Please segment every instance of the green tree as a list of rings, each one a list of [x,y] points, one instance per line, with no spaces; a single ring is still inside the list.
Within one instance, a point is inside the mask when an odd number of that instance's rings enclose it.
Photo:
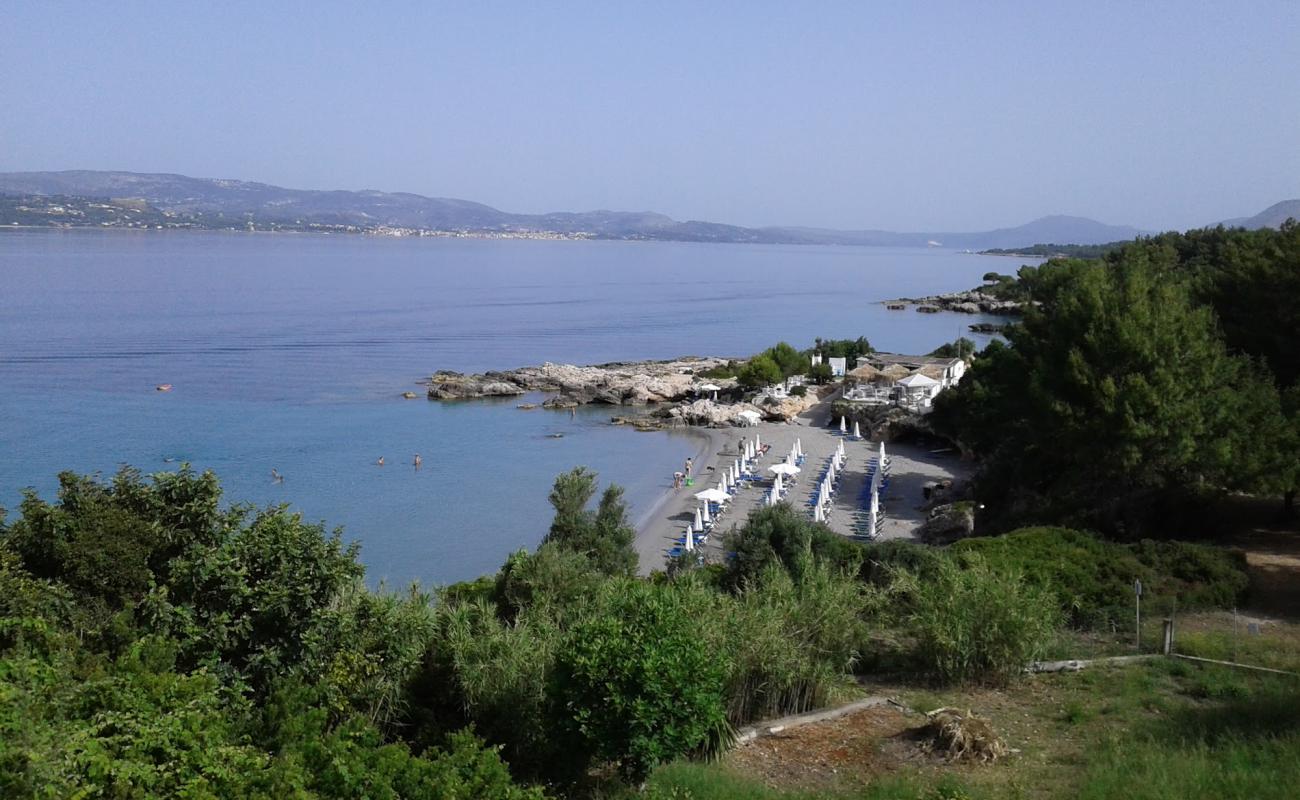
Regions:
[[[820,385],[824,385],[830,382],[835,378],[832,369],[829,364],[823,362],[810,367],[808,374],[809,379],[815,384]]]
[[[597,475],[583,467],[578,467],[557,477],[550,495],[550,501],[555,510],[555,516],[545,542],[586,556],[597,570],[607,575],[629,575],[636,571],[637,555],[632,546],[636,531],[629,522],[622,487],[611,485],[606,488],[595,511],[588,510],[588,506],[596,491]]]
[[[781,382],[784,376],[782,369],[768,354],[761,354],[752,358],[742,366],[738,372],[737,377],[740,384],[747,389],[757,389]]]
[[[1007,330],[1008,346],[990,345],[960,385],[940,396],[931,423],[982,457],[976,492],[988,509],[983,521],[1001,525],[1016,520],[1067,523],[1131,535],[1153,526],[1187,521],[1197,498],[1229,488],[1256,489],[1267,481],[1267,460],[1254,456],[1259,426],[1275,427],[1280,414],[1277,392],[1247,359],[1228,355],[1209,309],[1192,303],[1187,283],[1176,275],[1171,251],[1127,248],[1107,262],[1054,261],[1022,276],[1037,304],[1027,310],[1022,324]]]
[[[763,353],[773,361],[780,368],[783,378],[806,373],[809,366],[809,359],[786,342],[780,342]]]
[[[557,656],[554,685],[562,724],[576,739],[575,746],[596,757],[616,763],[625,778],[635,783],[643,781],[655,765],[677,758],[703,745],[714,730],[725,725],[722,700],[723,669],[717,656],[697,632],[693,618],[700,610],[682,602],[672,586],[625,581],[609,583],[601,612],[578,624]]]

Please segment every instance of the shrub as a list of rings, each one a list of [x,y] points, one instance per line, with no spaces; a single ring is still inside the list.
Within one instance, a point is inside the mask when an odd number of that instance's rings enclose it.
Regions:
[[[1142,580],[1145,600],[1177,601],[1180,608],[1231,607],[1248,586],[1243,556],[1226,550],[1188,543],[1143,541],[1135,544],[1112,543],[1092,534],[1066,528],[1036,527],[1021,529],[1002,536],[966,539],[951,546],[953,555],[981,554],[991,567],[1019,572],[1029,581],[1053,592],[1075,626],[1101,625],[1115,619],[1129,620],[1132,610],[1134,580]]]
[[[734,590],[760,578],[770,564],[780,563],[798,583],[805,570],[815,561],[822,561],[844,571],[857,572],[863,553],[861,546],[833,532],[824,525],[814,523],[785,502],[773,507],[759,509],[751,513],[742,527],[726,537],[725,549],[735,553],[735,557],[729,561],[724,583]]]
[[[727,717],[733,725],[805,711],[830,704],[846,693],[852,683],[848,677],[859,656],[859,647],[864,638],[863,620],[876,596],[851,575],[845,575],[820,562],[812,564],[797,584],[779,564],[770,565],[759,580],[745,586],[736,597],[720,607],[715,604],[706,626],[714,653],[726,653],[726,683]],[[707,595],[694,602],[709,602]]]
[[[1056,598],[1046,590],[1024,580],[1016,571],[991,568],[981,557],[972,555],[962,565],[951,559],[943,560],[930,580],[921,581],[906,572],[899,573],[898,584],[912,597],[907,620],[917,636],[916,655],[921,666],[943,682],[1003,685],[1014,679],[1028,662],[1037,657],[1055,629],[1060,617]]]
[[[577,624],[557,657],[553,686],[558,703],[559,725],[573,737],[576,750],[616,763],[625,779],[639,784],[656,764],[673,759],[703,745],[724,722],[722,703],[722,670],[717,657],[697,631],[693,620],[701,610],[684,603],[673,587],[618,580],[606,586],[601,612]]]

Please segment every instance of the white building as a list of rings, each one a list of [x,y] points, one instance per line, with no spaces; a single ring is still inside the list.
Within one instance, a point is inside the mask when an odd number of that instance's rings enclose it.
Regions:
[[[831,368],[833,377],[844,377],[847,371],[847,359],[843,357],[838,358],[832,357],[827,359],[827,362]]]

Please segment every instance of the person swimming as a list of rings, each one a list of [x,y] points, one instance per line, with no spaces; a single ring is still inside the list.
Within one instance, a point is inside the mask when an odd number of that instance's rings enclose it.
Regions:
[[[274,468],[272,468],[271,473],[271,479],[273,484],[278,484],[283,483],[284,477]]]
[[[384,466],[385,462],[384,456],[380,456],[375,463],[379,466]]]
[[[416,469],[419,469],[422,465],[422,460],[421,455],[417,453],[414,457],[413,464]]]

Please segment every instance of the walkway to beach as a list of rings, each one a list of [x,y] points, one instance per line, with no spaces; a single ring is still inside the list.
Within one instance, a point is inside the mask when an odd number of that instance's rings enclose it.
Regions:
[[[677,490],[655,510],[639,531],[636,542],[642,575],[663,567],[666,551],[675,545],[700,504],[694,494],[716,485],[727,466],[736,458],[742,437],[752,440],[756,433],[771,449],[756,462],[755,472],[770,477],[769,468],[789,453],[796,438],[800,439],[806,458],[797,482],[790,488],[785,499],[803,514],[808,510],[816,479],[841,439],[845,442],[847,459],[828,525],[837,532],[847,536],[862,493],[867,463],[878,450],[880,444],[841,436],[826,425],[831,403],[829,398],[811,409],[791,424],[765,423],[749,428],[706,429],[710,440],[694,465],[695,485]],[[966,467],[954,453],[934,453],[913,445],[885,445],[892,463],[890,488],[881,497],[885,518],[882,538],[912,538],[926,516],[918,507],[924,502],[923,485],[927,482],[966,475]],[[711,536],[705,552],[720,554],[722,534],[745,519],[752,510],[761,506],[770,481],[744,483],[730,503],[724,519]]]

